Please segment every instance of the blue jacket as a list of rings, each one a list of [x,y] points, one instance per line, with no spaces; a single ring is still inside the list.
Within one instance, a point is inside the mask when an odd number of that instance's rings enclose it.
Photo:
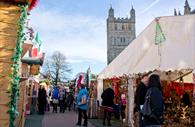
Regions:
[[[83,104],[81,104],[81,100],[84,95],[86,98],[86,102],[88,98],[88,91],[87,90],[83,88],[83,89],[80,90],[77,96],[77,104],[78,108],[85,110],[87,110],[87,103]]]
[[[52,98],[55,99],[59,99],[59,91],[57,87],[55,87],[53,91]]]

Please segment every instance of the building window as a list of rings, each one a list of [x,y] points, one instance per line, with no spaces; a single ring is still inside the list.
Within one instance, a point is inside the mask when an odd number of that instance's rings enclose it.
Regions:
[[[125,42],[125,36],[123,39],[123,42]]]
[[[123,37],[122,38],[121,36],[120,41],[123,42]]]
[[[124,28],[124,24],[122,24],[122,30],[126,29]]]
[[[115,30],[117,30],[117,24],[115,24]]]
[[[130,32],[131,30],[131,25],[128,26],[129,30]]]

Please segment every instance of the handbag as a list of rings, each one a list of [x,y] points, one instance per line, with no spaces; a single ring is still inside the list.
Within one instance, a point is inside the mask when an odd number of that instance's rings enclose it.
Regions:
[[[149,89],[146,95],[144,104],[142,110],[141,108],[141,113],[144,117],[149,118],[153,118],[151,119],[157,120],[155,121],[159,124],[163,124],[164,118],[163,117],[163,113],[161,116],[157,117],[153,112],[153,110],[151,106],[152,101],[151,100],[151,95],[152,91],[150,90]]]
[[[57,99],[53,99],[53,103],[56,104],[60,103],[59,102],[59,100]]]
[[[145,117],[151,117],[152,115],[151,101],[151,90],[149,90],[146,95],[144,105],[143,103],[143,108],[141,110],[141,114]]]
[[[87,95],[82,95],[80,104],[82,105],[87,103],[86,96]]]

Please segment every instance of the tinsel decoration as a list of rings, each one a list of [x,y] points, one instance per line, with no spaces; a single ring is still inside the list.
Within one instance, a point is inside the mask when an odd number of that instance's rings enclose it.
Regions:
[[[29,6],[23,5],[19,5],[20,11],[20,16],[17,25],[18,26],[17,37],[16,48],[15,46],[14,52],[12,58],[13,64],[11,65],[12,71],[12,72],[10,76],[12,80],[10,85],[9,87],[9,91],[11,95],[8,97],[10,97],[9,108],[8,112],[9,114],[9,127],[15,127],[14,123],[16,118],[19,114],[16,109],[17,105],[17,101],[19,96],[20,85],[19,82],[20,78],[18,74],[19,70],[19,61],[21,56],[22,50],[22,43],[24,42],[25,38],[24,27],[25,29],[25,23],[27,16],[27,7]]]
[[[29,12],[31,10],[37,5],[38,1],[39,0],[31,0],[29,7]]]

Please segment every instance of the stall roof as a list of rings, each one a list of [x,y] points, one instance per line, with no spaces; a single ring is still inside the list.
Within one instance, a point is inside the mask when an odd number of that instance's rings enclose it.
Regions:
[[[195,69],[195,15],[183,15],[185,16],[180,16],[160,17],[159,21],[162,31],[164,34],[166,39],[161,46],[155,45],[156,21],[154,20],[150,23],[140,35],[117,57],[98,75],[98,78],[102,79],[117,76],[115,77],[121,76],[125,74],[128,75],[128,74],[141,73],[158,69],[162,71],[172,70],[187,69]]]
[[[32,65],[41,65],[41,67],[44,61],[45,53],[43,53],[41,57],[34,58],[32,57],[23,57],[21,61],[23,61],[21,62],[27,64]]]

